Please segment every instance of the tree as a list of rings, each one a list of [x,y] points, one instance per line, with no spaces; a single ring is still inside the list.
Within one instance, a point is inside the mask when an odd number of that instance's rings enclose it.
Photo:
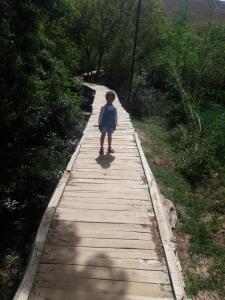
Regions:
[[[30,244],[37,224],[49,199],[50,194],[56,184],[60,170],[64,168],[65,163],[81,133],[82,119],[79,106],[81,97],[75,91],[70,77],[78,72],[79,56],[76,44],[70,40],[71,25],[76,17],[77,9],[73,6],[74,1],[65,1],[61,0],[43,1],[1,0],[0,5],[0,113],[0,134],[1,138],[0,151],[1,160],[0,179],[0,214],[1,236],[5,237],[1,251],[1,259],[10,252],[15,254],[16,266],[12,266],[13,270],[23,265],[28,248],[23,246]],[[7,299],[12,297],[1,292],[0,298]]]
[[[78,4],[80,12],[80,17],[77,21],[75,26],[80,29],[81,33],[78,38],[81,43],[80,51],[84,53],[83,60],[83,65],[86,65],[85,69],[87,73],[96,68],[98,74],[101,68],[104,56],[110,49],[113,45],[114,40],[121,27],[120,26],[125,11],[130,3],[130,1],[124,1],[114,0],[109,2],[105,0],[91,1],[92,2],[81,0],[77,2]]]

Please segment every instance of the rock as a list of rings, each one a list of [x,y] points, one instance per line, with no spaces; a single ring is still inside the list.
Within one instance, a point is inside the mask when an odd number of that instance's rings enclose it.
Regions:
[[[165,164],[165,162],[161,159],[157,157],[155,157],[154,160],[155,165],[160,166],[164,166]]]
[[[172,229],[174,229],[177,223],[177,215],[175,207],[173,203],[162,195],[161,196],[161,197],[165,211],[167,219]]]

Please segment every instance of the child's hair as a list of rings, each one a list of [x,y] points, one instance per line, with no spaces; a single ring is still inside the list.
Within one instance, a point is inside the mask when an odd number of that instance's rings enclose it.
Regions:
[[[115,98],[115,92],[111,90],[107,91],[105,96],[107,100],[107,98],[110,94],[111,95]]]

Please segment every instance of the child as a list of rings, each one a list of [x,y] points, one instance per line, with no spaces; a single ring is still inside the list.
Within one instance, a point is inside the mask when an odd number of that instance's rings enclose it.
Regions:
[[[102,105],[101,109],[98,122],[99,122],[99,128],[101,132],[100,145],[100,149],[99,154],[102,155],[104,154],[104,150],[103,145],[104,147],[104,140],[107,132],[108,136],[108,153],[112,153],[116,152],[111,148],[112,139],[112,135],[113,131],[115,131],[117,124],[117,110],[113,103],[115,99],[115,93],[112,91],[108,91],[106,94],[106,99],[107,103],[103,106]]]

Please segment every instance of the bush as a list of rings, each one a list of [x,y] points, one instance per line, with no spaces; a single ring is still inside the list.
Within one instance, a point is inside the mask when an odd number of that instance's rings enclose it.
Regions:
[[[131,101],[130,107],[133,114],[138,117],[144,117],[152,115],[156,109],[157,104],[157,100],[156,95],[154,88],[148,85],[148,81],[146,77],[147,76],[145,72],[139,75],[136,74],[134,77],[133,88],[132,90]]]
[[[225,163],[225,156],[224,152],[225,142],[225,126],[223,121],[224,117],[224,109],[221,107],[214,107],[210,104],[210,111],[208,111],[209,107],[206,107],[199,112],[201,119],[199,118],[201,128],[196,131],[197,126],[193,126],[195,122],[193,118],[185,127],[180,125],[180,136],[179,145],[183,152],[179,167],[183,173],[191,182],[196,184],[205,177],[213,176],[213,173],[219,173],[220,179],[224,177],[225,172],[223,167]]]

